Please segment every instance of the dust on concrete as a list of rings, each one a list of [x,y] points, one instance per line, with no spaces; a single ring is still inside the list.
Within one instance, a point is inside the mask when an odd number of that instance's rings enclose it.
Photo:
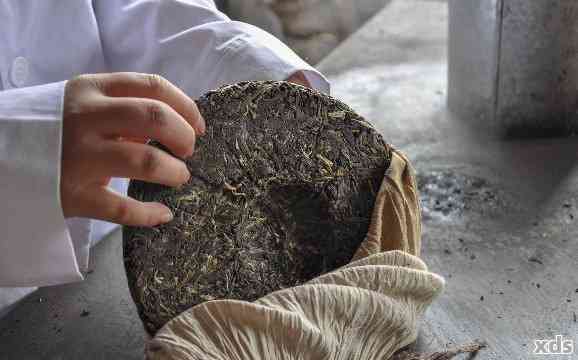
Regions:
[[[476,212],[483,213],[498,209],[504,205],[504,201],[501,197],[498,190],[494,188],[490,182],[485,179],[460,173],[453,170],[432,170],[422,172],[417,174],[417,179],[422,209],[422,216],[424,221],[430,221],[434,222],[445,221],[450,221],[462,216],[466,212]]]

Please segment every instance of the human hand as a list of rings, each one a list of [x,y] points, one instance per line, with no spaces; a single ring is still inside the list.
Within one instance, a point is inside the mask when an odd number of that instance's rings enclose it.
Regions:
[[[145,143],[150,139],[157,140],[169,149],[176,157],[183,158],[193,155],[196,135],[205,133],[205,123],[194,101],[167,80],[155,75],[131,73],[82,75],[69,81],[66,85],[63,108],[63,127],[61,181],[60,187],[62,207],[65,217],[85,217],[134,226],[155,226],[172,220],[171,210],[159,203],[143,203],[114,192],[107,187],[112,177],[130,178],[172,186],[179,186],[189,181],[190,175],[184,161]]]

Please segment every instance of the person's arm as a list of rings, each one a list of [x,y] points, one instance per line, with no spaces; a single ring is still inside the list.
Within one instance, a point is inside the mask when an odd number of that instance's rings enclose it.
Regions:
[[[329,83],[322,75],[276,38],[263,30],[248,24],[231,20],[217,9],[212,0],[166,0],[160,1],[124,0],[94,1],[93,3],[107,65],[111,71],[135,71],[160,74],[194,98],[225,84],[250,80],[290,80],[329,93]]]
[[[83,217],[136,226],[154,226],[172,220],[170,211],[164,204],[140,202],[113,191],[108,187],[111,177],[125,177],[177,187],[188,181],[190,174],[182,159],[193,154],[196,136],[202,135],[205,130],[204,122],[194,102],[181,91],[160,76],[134,73],[84,75],[65,82],[0,92],[0,198],[3,202],[0,217],[0,287],[41,286],[63,283],[82,279],[76,254],[67,229],[65,218]],[[146,143],[148,139],[158,140],[170,150],[173,156]]]

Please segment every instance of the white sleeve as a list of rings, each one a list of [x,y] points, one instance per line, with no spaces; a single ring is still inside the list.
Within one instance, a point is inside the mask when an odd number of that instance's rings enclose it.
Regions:
[[[0,92],[0,287],[43,286],[75,281],[82,279],[74,249],[61,208],[59,187],[61,155],[62,104],[64,93],[65,82],[43,85]]]
[[[322,75],[271,34],[249,24],[233,21],[215,7],[212,0],[93,0],[95,14],[100,32],[103,51],[110,71],[135,71],[161,74],[193,97],[197,97],[207,91],[222,85],[247,80],[284,80],[297,71],[303,71],[311,84],[321,91],[329,93],[329,83]]]

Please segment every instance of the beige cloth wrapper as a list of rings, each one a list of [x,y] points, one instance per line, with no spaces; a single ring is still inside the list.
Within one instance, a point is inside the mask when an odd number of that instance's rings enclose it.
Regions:
[[[428,271],[423,261],[419,259],[421,229],[420,210],[414,171],[404,155],[394,150],[391,163],[378,193],[368,234],[350,264],[314,279],[303,285],[274,292],[254,302],[223,300],[205,302],[184,312],[165,325],[147,345],[146,358],[150,360],[214,360],[367,360],[372,359],[387,360],[399,349],[415,341],[417,334],[417,321],[431,303],[444,289],[444,278]]]

